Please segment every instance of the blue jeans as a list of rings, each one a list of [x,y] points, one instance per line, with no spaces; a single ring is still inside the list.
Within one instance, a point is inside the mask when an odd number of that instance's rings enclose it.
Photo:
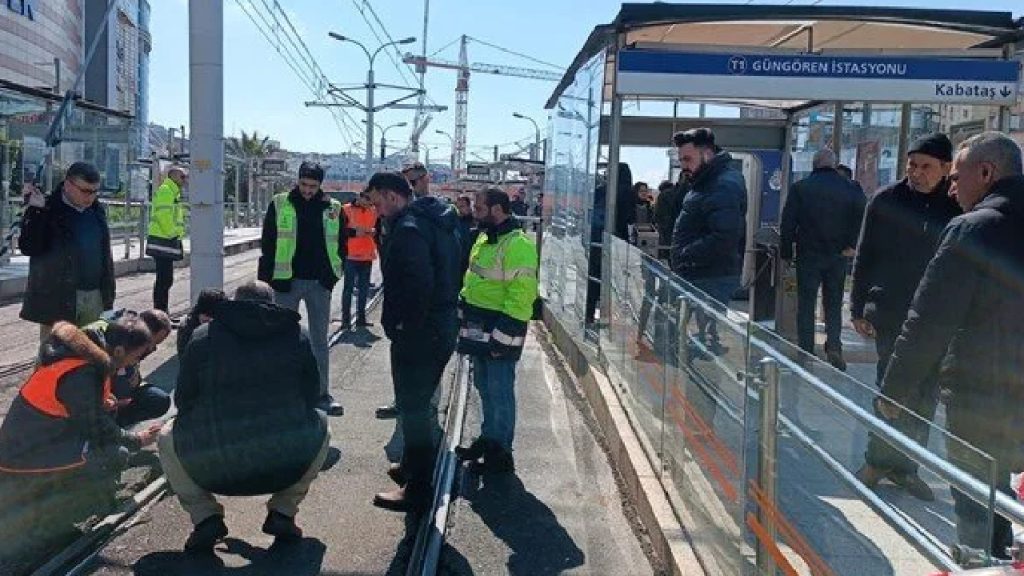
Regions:
[[[482,412],[481,437],[497,442],[506,452],[511,452],[514,438],[516,415],[516,402],[514,390],[516,361],[508,359],[499,359],[483,356],[473,356],[474,384],[481,398]]]
[[[347,325],[351,319],[351,305],[353,288],[357,289],[357,309],[356,314],[357,322],[366,322],[366,307],[369,290],[369,282],[372,265],[372,261],[356,261],[345,259],[344,268],[342,298],[342,322]]]

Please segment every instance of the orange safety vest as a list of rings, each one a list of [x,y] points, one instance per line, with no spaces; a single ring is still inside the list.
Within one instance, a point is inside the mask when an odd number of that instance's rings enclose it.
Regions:
[[[352,236],[347,239],[347,259],[355,261],[367,262],[376,259],[376,244],[372,236]],[[368,229],[374,228],[377,218],[375,209],[371,207],[365,209],[357,207],[350,203],[343,207],[346,218],[346,228],[362,227]]]
[[[20,394],[29,405],[52,417],[64,419],[68,418],[69,414],[65,405],[58,399],[56,391],[60,378],[75,369],[87,364],[87,361],[79,358],[66,358],[46,366],[42,366],[35,371],[21,389]],[[109,377],[104,380],[103,387],[103,398],[112,397],[112,382]]]

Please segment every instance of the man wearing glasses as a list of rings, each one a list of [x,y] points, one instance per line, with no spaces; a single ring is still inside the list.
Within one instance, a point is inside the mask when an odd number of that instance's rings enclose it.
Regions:
[[[65,321],[84,326],[99,319],[102,312],[113,308],[116,290],[109,230],[105,207],[97,198],[100,185],[100,174],[94,165],[77,161],[68,168],[63,182],[51,195],[45,196],[35,185],[26,184],[23,189],[25,208],[22,218],[19,245],[21,252],[30,257],[28,282],[20,316],[26,320],[40,324],[41,343],[47,340],[54,322]]]

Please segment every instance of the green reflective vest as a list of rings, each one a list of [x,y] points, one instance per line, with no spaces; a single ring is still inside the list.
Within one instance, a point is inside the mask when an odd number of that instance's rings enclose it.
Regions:
[[[288,198],[289,192],[274,195],[274,204],[276,216],[277,237],[272,280],[290,280],[292,276],[292,261],[296,251],[297,223],[297,216],[295,208]],[[323,225],[325,241],[331,269],[336,278],[342,278],[342,260],[337,248],[340,234],[342,205],[336,200],[328,198],[331,207],[323,212]]]
[[[150,211],[148,234],[157,238],[168,239],[182,238],[185,234],[184,215],[184,208],[181,202],[181,194],[180,187],[170,178],[165,178],[153,195]]]
[[[538,256],[535,243],[520,229],[515,229],[499,237],[497,242],[492,244],[487,241],[487,234],[480,234],[470,252],[470,266],[465,275],[461,297],[467,303],[476,307],[500,313],[521,322],[531,320],[538,291]]]

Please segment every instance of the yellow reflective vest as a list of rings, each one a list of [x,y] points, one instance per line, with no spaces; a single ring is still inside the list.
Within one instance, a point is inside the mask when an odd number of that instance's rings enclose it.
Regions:
[[[289,192],[274,195],[274,203],[276,218],[277,236],[272,280],[290,280],[293,274],[292,263],[296,251],[297,227],[297,216],[295,208],[289,200]],[[339,240],[342,205],[336,200],[329,198],[330,206],[323,214],[323,226],[326,246],[331,269],[336,278],[342,278],[342,259],[335,247],[338,246]]]
[[[171,178],[165,178],[161,184],[153,194],[150,211],[148,235],[164,239],[174,239],[181,238],[185,235],[184,212],[184,207],[181,203],[181,189]]]
[[[539,260],[535,242],[522,231],[518,220],[510,218],[491,234],[480,234],[471,250],[469,267],[465,275],[461,297],[460,313],[462,317],[459,350],[468,354],[488,354],[496,352],[503,357],[519,357],[525,340],[527,323],[531,318],[538,293],[537,273]]]

